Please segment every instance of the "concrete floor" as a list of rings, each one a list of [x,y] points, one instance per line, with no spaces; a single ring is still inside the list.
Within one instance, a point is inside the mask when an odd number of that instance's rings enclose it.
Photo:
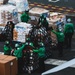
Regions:
[[[63,7],[61,6],[65,7],[63,6],[71,8],[75,8],[75,0],[60,0],[57,2],[49,2],[49,0],[27,0],[33,3],[34,2],[42,3],[43,4],[47,4],[45,5],[49,4],[58,6]]]

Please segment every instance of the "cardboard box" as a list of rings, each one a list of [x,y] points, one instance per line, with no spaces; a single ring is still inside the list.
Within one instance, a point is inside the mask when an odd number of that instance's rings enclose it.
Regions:
[[[0,8],[0,24],[1,26],[5,26],[6,25],[8,21],[14,21],[12,22],[16,24],[17,22],[18,24],[18,15],[16,6],[15,6],[8,4],[6,5],[1,5]],[[8,8],[8,9],[7,10],[7,8]],[[10,9],[10,10],[9,11],[9,9]]]
[[[30,30],[32,29],[32,25],[28,23],[25,23],[21,22],[17,24],[16,24],[14,29],[13,32],[13,39],[14,41],[18,41],[23,43],[26,42],[26,35],[28,35]]]
[[[9,56],[7,55],[0,55],[0,60],[3,60]]]
[[[10,72],[10,67],[11,69],[10,64],[9,62],[4,60],[0,60],[0,75],[11,75]]]
[[[9,61],[10,63],[9,64],[11,67],[11,75],[16,75],[18,71],[17,68],[17,61],[16,57],[11,56],[7,56],[9,57],[5,58],[5,61]]]
[[[34,8],[30,9],[29,14],[32,15],[33,14],[35,16],[41,16],[39,15],[44,14],[47,18],[49,14],[49,10],[44,9],[39,7],[32,7]],[[40,13],[39,14],[39,12],[40,12]]]
[[[52,42],[57,43],[57,38],[56,33],[55,35],[52,31],[51,33],[51,36]]]
[[[17,75],[18,72],[17,67],[17,62],[16,57],[12,56],[2,55],[0,55],[0,75]]]

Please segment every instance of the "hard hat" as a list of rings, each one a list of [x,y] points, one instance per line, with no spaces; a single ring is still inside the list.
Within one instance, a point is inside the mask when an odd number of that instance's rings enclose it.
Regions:
[[[27,9],[24,11],[28,13],[30,11]]]
[[[26,42],[25,45],[28,46],[28,45],[32,47],[34,47],[33,44],[33,43]]]
[[[9,44],[9,41],[5,41],[5,44]]]
[[[26,42],[25,45],[28,45],[28,42]]]
[[[31,41],[30,38],[26,38],[26,42],[30,42]]]
[[[15,44],[15,47],[19,47],[19,44]]]
[[[71,19],[69,18],[68,17],[67,22],[71,22]]]
[[[40,46],[44,46],[44,45],[41,41],[39,44]]]
[[[44,15],[42,14],[39,15],[41,16],[39,17],[44,18]]]
[[[29,43],[29,46],[34,47],[33,44],[34,43]]]
[[[44,20],[46,20],[46,16],[44,16]]]
[[[60,33],[62,30],[60,27],[59,29]]]
[[[26,38],[26,41],[30,41],[30,38]]]
[[[7,24],[10,25],[12,21],[8,21]]]

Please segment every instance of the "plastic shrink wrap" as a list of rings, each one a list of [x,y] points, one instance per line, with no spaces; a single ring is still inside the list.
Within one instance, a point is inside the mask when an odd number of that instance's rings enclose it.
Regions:
[[[12,5],[1,5],[0,8],[0,25],[7,25],[5,24],[9,21],[14,21],[12,22],[16,24],[18,21],[18,15],[16,7]]]
[[[22,12],[29,9],[29,7],[28,0],[9,0],[9,2],[7,3],[9,3],[16,6],[18,10],[18,12]]]
[[[13,32],[14,34],[13,35],[13,39],[14,41],[25,42],[26,40],[26,35],[28,35],[30,30],[32,29],[31,26],[32,28],[31,24],[21,22],[21,23],[16,24]]]

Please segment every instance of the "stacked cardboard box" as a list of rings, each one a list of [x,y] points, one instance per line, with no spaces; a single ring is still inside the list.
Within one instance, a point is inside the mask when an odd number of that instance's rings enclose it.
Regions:
[[[18,72],[17,67],[17,62],[16,57],[12,56],[2,55],[0,55],[0,75],[17,75]]]
[[[13,31],[13,40],[17,40],[18,34],[18,33],[15,28]]]
[[[11,20],[12,21],[16,24],[18,21],[18,15],[16,7],[12,5],[1,5],[0,8],[0,25],[4,25],[2,26],[6,25],[7,22]],[[7,10],[7,8],[8,8],[8,9]],[[9,9],[10,9],[10,10],[9,11]]]
[[[30,33],[28,32],[32,29],[31,26],[32,28],[31,24],[21,22],[17,24],[16,23],[13,33],[13,40],[16,41],[23,42],[23,44],[26,40],[26,36]]]
[[[39,14],[43,14],[47,17],[49,15],[49,11],[45,9],[37,7],[35,7],[33,8],[28,12],[32,15],[39,16],[41,15]]]
[[[11,4],[15,5],[17,8],[18,12],[22,12],[29,9],[29,7],[28,0],[9,0],[8,3]]]
[[[56,12],[50,12],[50,17],[48,18],[47,19],[49,23],[49,26],[53,26],[52,27],[56,32],[57,30],[57,25],[59,21],[61,23],[62,21],[65,26],[66,16],[64,14]],[[51,32],[51,37],[53,42],[57,42],[57,39],[56,34],[55,34]],[[62,26],[62,28],[63,28],[63,27]]]
[[[30,21],[32,22],[30,23],[37,24],[39,18],[41,14],[44,14],[47,18],[49,15],[49,11],[45,9],[37,7],[33,7],[35,8],[30,9],[29,14],[31,18],[31,20],[32,20],[34,21]],[[33,19],[34,19],[35,20],[33,20]]]

